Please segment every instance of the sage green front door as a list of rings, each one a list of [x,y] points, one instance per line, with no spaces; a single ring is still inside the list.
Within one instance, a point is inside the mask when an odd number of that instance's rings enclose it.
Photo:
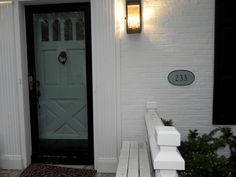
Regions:
[[[30,6],[26,8],[28,57],[28,66],[30,75],[29,82],[31,109],[31,126],[33,150],[32,162],[43,162],[73,164],[90,164],[93,162],[92,123],[92,98],[91,71],[90,18],[90,8],[89,3],[82,3],[80,4],[44,5],[40,6]]]
[[[38,82],[38,104],[39,108],[38,111],[39,137],[42,139],[88,139],[87,110],[87,100],[86,77],[86,60],[84,18],[84,12],[65,12],[63,13],[52,13],[34,14],[34,22],[36,70],[36,74]]]

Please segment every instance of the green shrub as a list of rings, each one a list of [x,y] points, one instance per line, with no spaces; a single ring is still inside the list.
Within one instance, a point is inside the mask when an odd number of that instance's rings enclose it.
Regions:
[[[219,127],[213,130],[207,134],[199,135],[198,130],[190,130],[186,141],[182,141],[180,147],[178,148],[185,161],[185,170],[179,172],[179,177],[236,177],[236,136],[234,136],[230,128]],[[221,156],[217,154],[217,151],[222,148],[226,148],[228,146],[230,153],[229,157]],[[163,124],[166,126],[173,126],[173,120],[167,120],[162,118]]]
[[[190,130],[188,137],[186,141],[182,141],[179,150],[185,161],[185,171],[180,172],[179,175],[181,177],[236,177],[236,138],[233,134],[230,128],[216,128],[208,134],[199,135],[198,130]],[[227,147],[228,145],[230,152],[230,157],[220,156],[216,153],[218,149]]]
[[[173,126],[173,121],[172,120],[168,120],[161,118],[162,121],[165,126]]]

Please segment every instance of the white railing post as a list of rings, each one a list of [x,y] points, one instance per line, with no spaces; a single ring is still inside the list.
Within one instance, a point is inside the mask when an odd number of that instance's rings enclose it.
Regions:
[[[155,102],[147,102],[146,105],[147,112],[153,112],[157,111],[157,103]]]
[[[157,145],[159,148],[159,152],[157,156],[155,157],[154,162],[154,168],[156,171],[156,177],[176,177],[178,176],[176,170],[184,170],[185,168],[185,163],[177,148],[180,144],[180,134],[175,127],[171,126],[156,126],[155,129],[155,137]]]
[[[153,166],[153,167],[155,171],[155,177],[178,177],[177,170],[184,170],[185,168],[185,162],[178,150],[177,147],[180,146],[180,140],[181,142],[180,134],[175,127],[171,126],[164,126],[164,125],[160,117],[158,116],[157,111],[157,106],[156,102],[147,102],[146,105],[147,111],[145,115],[145,118],[148,136],[148,140],[150,148]]]

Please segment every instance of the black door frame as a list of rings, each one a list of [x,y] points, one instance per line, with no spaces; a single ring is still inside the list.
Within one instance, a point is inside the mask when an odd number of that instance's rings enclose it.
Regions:
[[[93,108],[92,85],[92,59],[91,36],[91,22],[90,3],[69,3],[65,4],[59,4],[39,5],[35,5],[25,6],[26,28],[27,46],[28,68],[28,73],[33,79],[33,89],[29,90],[30,112],[31,131],[32,147],[32,154],[31,158],[32,162],[46,162],[50,163],[73,164],[86,164],[90,165],[94,164],[94,159],[93,126]],[[82,158],[77,156],[78,154],[68,156],[63,154],[57,154],[61,157],[54,156],[42,151],[39,147],[38,117],[38,110],[36,88],[35,55],[34,39],[33,18],[33,14],[38,13],[63,12],[70,12],[72,11],[84,11],[85,13],[86,47],[86,64],[87,86],[87,95],[88,117],[88,152],[86,158]]]

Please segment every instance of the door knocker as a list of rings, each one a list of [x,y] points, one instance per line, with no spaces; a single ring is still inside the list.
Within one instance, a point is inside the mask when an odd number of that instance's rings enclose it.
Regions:
[[[67,53],[65,51],[61,51],[58,57],[58,61],[62,64],[65,64],[67,61]]]

